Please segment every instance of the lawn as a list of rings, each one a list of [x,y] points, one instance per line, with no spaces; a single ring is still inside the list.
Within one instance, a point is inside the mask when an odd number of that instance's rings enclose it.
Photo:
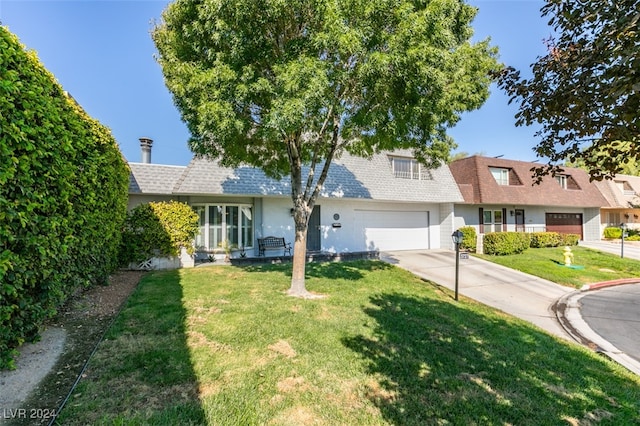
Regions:
[[[577,345],[560,340],[526,323],[463,297],[455,303],[451,292],[383,262],[362,261],[307,265],[307,289],[328,296],[318,300],[301,300],[284,295],[290,280],[290,264],[247,267],[217,266],[151,273],[143,279],[94,355],[82,380],[58,418],[60,425],[104,424],[131,425],[425,425],[478,425],[637,424],[639,420],[640,379],[616,364]]]
[[[578,269],[569,268],[563,265],[563,247],[555,248],[543,248],[527,249],[522,254],[503,256],[476,255],[481,258],[499,264],[564,285],[579,288],[586,284],[590,284],[624,278],[640,277],[640,261],[626,258],[583,247],[578,246],[570,248],[574,254],[573,265],[584,268]]]

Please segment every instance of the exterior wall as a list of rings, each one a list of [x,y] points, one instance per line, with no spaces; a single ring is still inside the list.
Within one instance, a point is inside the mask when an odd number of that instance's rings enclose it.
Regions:
[[[525,220],[525,232],[540,232],[546,230],[546,213],[577,213],[583,215],[583,238],[587,241],[599,240],[601,235],[600,228],[600,214],[598,208],[590,208],[586,209],[580,208],[545,206],[515,206],[491,205],[465,205],[457,204],[455,207],[455,228],[457,229],[463,226],[474,226],[479,233],[479,208],[481,207],[486,210],[500,210],[503,208],[507,208],[507,227],[506,231],[515,231],[515,215],[511,216],[510,212],[519,209],[524,210]]]
[[[367,251],[376,249],[376,247],[368,247],[362,224],[359,220],[359,211],[399,211],[416,212],[427,211],[430,222],[428,248],[441,248],[441,242],[441,214],[439,205],[433,204],[407,203],[403,204],[339,199],[321,199],[317,203],[320,207],[321,245],[321,251],[335,253]],[[265,236],[271,235],[284,237],[287,242],[294,242],[295,238],[293,219],[290,214],[291,202],[289,198],[263,198],[262,203],[262,223],[256,222],[256,235]],[[338,215],[339,219],[334,219],[334,215]]]
[[[454,203],[444,203],[440,205],[440,223],[441,221],[440,232],[441,248],[455,249],[451,235],[453,234],[454,230],[459,229],[460,226],[456,226],[457,223],[454,212]]]

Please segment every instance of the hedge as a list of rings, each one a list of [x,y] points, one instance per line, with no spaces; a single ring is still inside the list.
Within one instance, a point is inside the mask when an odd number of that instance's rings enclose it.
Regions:
[[[460,249],[471,251],[469,252],[475,252],[477,243],[477,236],[475,227],[471,226],[466,226],[459,229],[463,234],[463,238]]]
[[[508,255],[521,253],[530,246],[530,238],[529,234],[521,232],[492,232],[484,235],[483,243],[484,247],[484,254],[493,255]]]
[[[133,262],[137,263],[155,256],[177,256],[181,248],[186,248],[189,253],[193,253],[193,241],[199,230],[199,217],[189,205],[180,202],[172,201],[170,202],[153,202],[142,204],[131,210],[124,223],[120,253],[120,265],[125,266]]]
[[[530,248],[558,247],[561,242],[561,238],[559,233],[555,232],[538,232],[530,234]]]
[[[48,71],[41,65],[34,52],[25,50],[16,37],[0,25],[0,368],[13,368],[16,348],[26,341],[36,341],[44,321],[52,317],[69,296],[82,287],[105,282],[116,266],[121,226],[126,213],[128,178],[128,168],[109,130],[88,116],[63,90]]]

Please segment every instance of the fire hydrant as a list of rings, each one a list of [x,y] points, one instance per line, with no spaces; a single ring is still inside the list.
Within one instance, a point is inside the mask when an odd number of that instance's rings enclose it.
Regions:
[[[565,246],[563,254],[564,258],[564,262],[565,266],[569,266],[573,263],[572,262],[574,256],[569,246]]]

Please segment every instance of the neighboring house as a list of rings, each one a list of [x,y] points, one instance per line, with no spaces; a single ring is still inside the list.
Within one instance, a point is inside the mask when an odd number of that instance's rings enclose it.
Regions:
[[[462,197],[448,168],[444,166],[434,170],[426,170],[405,152],[376,154],[369,160],[345,154],[331,165],[325,185],[310,219],[307,240],[307,249],[312,252],[345,253],[396,250],[452,248],[451,235],[454,229],[453,204],[462,202]],[[200,217],[200,232],[196,239],[196,245],[207,250],[216,250],[224,240],[238,247],[243,247],[250,256],[257,255],[257,238],[272,235],[282,237],[288,242],[295,242],[289,177],[279,180],[268,178],[260,169],[251,167],[225,168],[212,161],[196,158],[186,167],[159,165],[148,163],[130,163],[129,209],[143,202],[175,200],[185,202],[193,207]]]
[[[609,205],[601,208],[601,221],[602,227],[613,226],[618,227],[624,223],[628,228],[640,229],[640,176],[622,175],[618,175],[613,179],[596,182],[596,185],[607,200]]]
[[[560,174],[554,177],[547,175],[539,185],[534,184],[532,168],[537,167],[536,163],[478,156],[474,156],[451,162],[450,168],[464,198],[464,202],[455,205],[456,227],[467,226],[475,226],[479,234],[491,232],[509,231],[528,232],[550,231],[577,234],[585,241],[601,239],[600,220],[600,207],[609,205],[594,183],[590,183],[588,174],[581,169],[567,168]]]

